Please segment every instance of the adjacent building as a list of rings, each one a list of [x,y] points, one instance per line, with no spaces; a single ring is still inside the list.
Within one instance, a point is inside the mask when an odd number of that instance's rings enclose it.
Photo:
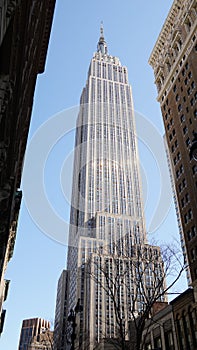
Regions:
[[[194,295],[194,288],[189,288],[179,295],[169,303],[156,303],[152,315],[148,321],[147,319],[146,325],[143,332],[143,337],[142,346],[143,350],[155,349],[160,350],[195,350],[197,347],[197,309],[195,300]],[[131,338],[131,345],[133,338]]]
[[[163,306],[159,305],[159,308],[154,311],[152,316],[146,323],[145,330],[144,328],[142,341],[144,350],[149,350],[153,349],[162,350],[179,350],[178,345],[174,318],[172,305],[163,302]],[[157,309],[157,302],[155,306]]]
[[[117,57],[109,55],[102,26],[96,52],[91,61],[86,85],[81,95],[80,108],[77,122],[71,210],[67,268],[70,274],[68,294],[68,305],[69,321],[66,326],[71,331],[67,338],[66,348],[90,350],[96,348],[103,348],[106,343],[109,348],[123,337],[126,343],[129,339],[128,329],[130,320],[143,310],[146,298],[150,298],[156,285],[160,285],[161,291],[165,287],[158,282],[163,272],[163,266],[159,247],[148,245],[144,218],[135,122],[131,86],[129,85],[127,68],[121,64]],[[162,296],[159,300],[164,301],[166,296]],[[117,312],[121,321],[117,321]]]
[[[37,74],[42,73],[44,70],[49,38],[54,10],[55,0],[18,0],[14,1],[8,0],[0,1],[0,96],[0,333],[2,333],[5,315],[5,311],[2,306],[8,292],[9,280],[4,280],[4,275],[7,264],[13,253],[16,235],[17,222],[22,194],[20,190],[20,186],[22,167],[29,127],[35,86]]]
[[[68,315],[68,301],[69,279],[69,275],[68,271],[64,270],[63,270],[59,279],[57,289],[56,307],[55,314],[54,335],[54,350],[64,350],[67,339],[67,332],[66,328]]]
[[[35,346],[35,342],[39,342],[43,336],[46,332],[50,331],[50,322],[41,318],[31,318],[33,319],[29,319],[23,320],[20,337],[19,343],[18,350],[28,350],[32,347],[29,347],[34,344]]]
[[[149,59],[149,64],[153,67],[155,78],[155,82],[158,92],[158,100],[160,104],[165,128],[166,137],[172,169],[175,187],[180,220],[179,226],[181,226],[184,238],[184,246],[186,251],[182,252],[187,255],[193,286],[197,284],[197,187],[197,166],[196,159],[191,156],[190,150],[194,138],[194,134],[197,130],[197,72],[196,68],[197,64],[197,4],[196,0],[175,0],[173,3],[169,13]]]
[[[173,315],[178,346],[179,350],[195,350],[197,347],[197,307],[194,293],[194,289],[189,288],[178,296],[172,301],[169,303],[172,305]]]

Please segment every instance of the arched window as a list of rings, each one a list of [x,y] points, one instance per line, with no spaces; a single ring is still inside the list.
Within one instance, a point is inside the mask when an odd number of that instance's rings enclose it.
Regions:
[[[186,348],[189,350],[191,350],[191,339],[189,326],[188,321],[187,315],[186,314],[184,310],[182,313],[183,328],[185,341],[186,343]]]
[[[177,315],[176,321],[177,327],[177,331],[178,339],[180,350],[184,350],[184,342],[183,338],[182,327],[181,320],[179,315]]]
[[[197,318],[196,311],[194,308],[193,311],[191,306],[189,306],[188,311],[189,321],[190,325],[191,333],[193,344],[194,347],[197,347],[197,320],[196,322]]]

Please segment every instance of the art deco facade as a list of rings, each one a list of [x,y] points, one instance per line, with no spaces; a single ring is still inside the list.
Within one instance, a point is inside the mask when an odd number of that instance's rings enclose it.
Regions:
[[[143,210],[136,136],[133,105],[131,87],[128,82],[127,68],[121,64],[118,58],[108,54],[107,47],[101,27],[101,34],[96,52],[91,61],[86,85],[82,92],[79,115],[77,121],[72,200],[67,268],[70,272],[69,309],[73,309],[80,298],[81,310],[76,316],[77,322],[77,337],[75,342],[76,350],[80,344],[82,349],[92,349],[101,342],[103,338],[114,339],[118,338],[119,332],[116,320],[114,304],[109,294],[109,288],[107,280],[103,276],[103,266],[111,283],[116,283],[116,297],[120,305],[125,332],[125,338],[128,337],[128,323],[132,316],[131,309],[138,313],[143,309],[144,300],[141,291],[137,288],[138,268],[143,269],[146,262],[142,258],[143,252],[154,254],[157,265],[151,264],[143,275],[143,286],[151,292],[152,280],[162,274],[162,264],[159,247],[150,247],[147,242]],[[141,259],[137,261],[137,253],[141,250]]]
[[[31,1],[33,0],[2,0],[0,3],[0,109],[0,333],[2,332],[5,314],[5,310],[2,310],[2,304],[6,297],[9,285],[9,281],[4,279],[4,273],[8,262],[12,256],[15,242],[18,216],[22,194],[20,190],[20,184],[23,160],[27,140],[37,74],[42,73],[44,69],[49,38],[53,14],[54,10],[55,0]]]
[[[151,55],[149,62],[154,69],[155,81],[158,92],[158,100],[160,104],[165,128],[166,138],[172,166],[173,175],[177,198],[180,219],[182,228],[184,244],[185,248],[184,255],[187,254],[193,285],[197,282],[197,198],[197,164],[195,159],[190,156],[190,150],[194,136],[193,133],[197,131],[197,72],[196,68],[197,64],[197,2],[193,0],[186,1],[182,0],[175,0],[171,8]]]

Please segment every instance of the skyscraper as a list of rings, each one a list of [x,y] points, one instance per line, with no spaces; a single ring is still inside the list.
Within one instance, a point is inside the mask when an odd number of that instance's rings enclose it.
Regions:
[[[136,269],[132,266],[132,262],[136,257],[135,251],[140,249],[155,255],[157,262],[158,277],[162,270],[162,265],[159,248],[150,246],[147,243],[142,201],[142,194],[140,177],[133,104],[131,87],[128,82],[127,68],[121,64],[117,57],[109,55],[102,28],[96,52],[91,61],[86,85],[81,95],[80,108],[77,122],[71,211],[67,268],[70,273],[69,308],[81,312],[75,314],[77,326],[77,331],[75,343],[80,345],[82,349],[92,349],[105,338],[117,340],[119,332],[113,299],[109,292],[109,282],[117,286],[117,299],[124,324],[125,338],[128,337],[128,323],[132,316],[131,309],[138,314],[143,308],[143,302],[142,291],[137,290],[136,283],[137,273],[142,266],[141,261],[136,262]],[[153,286],[151,280],[157,271],[153,268],[147,268],[143,278],[144,289]],[[108,280],[103,276],[103,266],[107,272]],[[76,310],[77,301],[80,301],[80,308]]]
[[[182,239],[183,252],[187,262],[188,259],[193,286],[197,285],[197,178],[197,165],[196,161],[190,154],[190,150],[194,136],[194,132],[197,132],[197,73],[196,69],[197,61],[197,5],[196,0],[175,0],[173,3],[150,57],[149,62],[154,70],[155,80],[158,92],[158,100],[160,104],[165,128],[166,138],[176,193],[179,225],[183,234]]]
[[[56,304],[55,316],[54,333],[54,350],[63,350],[65,349],[66,337],[66,323],[68,315],[67,310],[67,301],[68,297],[67,296],[69,288],[68,284],[69,282],[69,275],[67,271],[63,270],[58,281],[57,293]]]

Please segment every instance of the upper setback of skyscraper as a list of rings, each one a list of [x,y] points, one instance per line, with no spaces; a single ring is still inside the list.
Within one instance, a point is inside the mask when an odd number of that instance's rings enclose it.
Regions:
[[[89,69],[87,83],[83,91],[81,98],[81,107],[77,123],[76,146],[76,158],[73,183],[74,185],[73,202],[74,210],[70,213],[76,215],[75,219],[71,214],[71,221],[82,228],[85,224],[90,224],[88,221],[94,217],[96,213],[108,213],[116,215],[128,215],[140,219],[142,227],[140,231],[145,235],[142,201],[141,185],[140,185],[135,124],[131,87],[128,83],[128,77],[127,68],[122,66],[118,58],[107,54],[107,46],[103,36],[103,30],[101,27],[101,35],[98,44],[97,51],[91,61]]]

